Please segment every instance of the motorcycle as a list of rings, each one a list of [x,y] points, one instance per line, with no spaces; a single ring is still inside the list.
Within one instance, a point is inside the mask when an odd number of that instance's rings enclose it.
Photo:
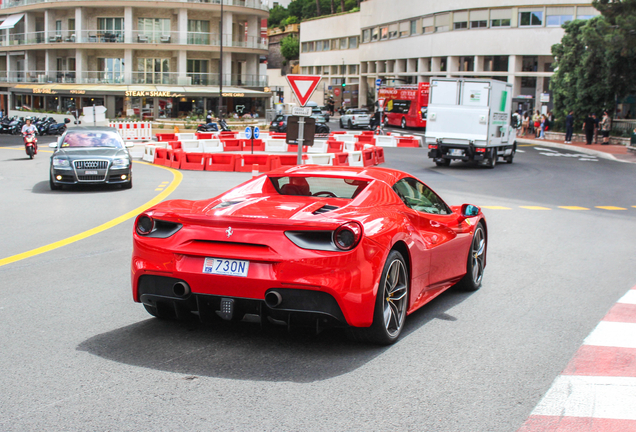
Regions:
[[[3,132],[5,133],[9,133],[13,135],[18,135],[21,133],[22,127],[24,124],[24,122],[22,118],[16,118],[16,119],[12,121],[7,125],[6,129],[5,130],[3,126]]]
[[[25,132],[24,135],[24,141],[25,149],[26,153],[31,160],[37,153],[37,139],[34,132]]]
[[[199,124],[197,128],[197,132],[218,132],[218,128],[217,124],[213,122],[210,122],[206,124]]]
[[[62,135],[66,131],[67,127],[66,125],[72,121],[68,118],[65,118],[63,123],[56,123],[56,121],[51,117],[47,120],[52,121],[49,125],[47,130],[46,133],[50,135]]]
[[[43,117],[39,119],[35,119],[34,123],[33,123],[37,130],[37,134],[40,135],[44,135],[47,133],[49,126],[53,123],[55,122],[50,118],[48,119]]]
[[[221,126],[221,131],[227,132],[225,131],[230,131],[230,129],[227,124],[225,120],[224,119],[220,119],[219,122],[220,128]]]

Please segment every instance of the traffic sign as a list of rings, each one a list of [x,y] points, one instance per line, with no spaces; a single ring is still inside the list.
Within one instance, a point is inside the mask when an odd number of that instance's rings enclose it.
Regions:
[[[258,139],[260,135],[260,129],[257,127],[255,127],[253,133],[254,139]]]
[[[382,83],[382,79],[376,79],[375,84],[376,82],[376,86],[380,86]]]
[[[333,92],[336,97],[340,96],[341,90],[339,87],[335,87],[333,90]]]
[[[310,107],[293,107],[292,110],[292,115],[299,116],[304,116],[306,117],[311,116],[312,112],[312,108]]]
[[[251,139],[252,135],[252,130],[249,126],[245,128],[245,135],[246,139]]]
[[[286,75],[287,80],[294,94],[298,100],[301,106],[305,106],[317,87],[322,77],[318,75]]]

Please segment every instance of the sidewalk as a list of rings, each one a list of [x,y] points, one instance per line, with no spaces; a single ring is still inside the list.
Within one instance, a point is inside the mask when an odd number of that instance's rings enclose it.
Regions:
[[[583,142],[574,142],[569,144],[565,144],[561,141],[542,139],[536,139],[530,136],[528,137],[517,136],[517,144],[530,144],[576,151],[601,157],[607,159],[612,159],[625,162],[636,163],[636,153],[629,151],[626,146],[614,144],[605,145],[597,144],[587,145]]]

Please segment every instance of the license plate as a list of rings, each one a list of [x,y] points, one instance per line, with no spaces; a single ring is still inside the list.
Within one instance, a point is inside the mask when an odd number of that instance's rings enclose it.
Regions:
[[[463,156],[464,154],[464,150],[460,149],[449,149],[448,154],[452,156]]]
[[[234,276],[246,277],[248,272],[249,261],[218,258],[205,258],[203,269],[203,273]]]
[[[85,173],[85,175],[98,175],[98,171],[96,170],[86,170]]]

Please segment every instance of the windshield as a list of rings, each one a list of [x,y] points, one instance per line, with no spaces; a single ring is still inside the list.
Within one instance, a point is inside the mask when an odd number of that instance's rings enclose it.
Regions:
[[[84,131],[80,132],[73,132],[71,131],[66,134],[61,145],[62,148],[98,147],[119,148],[124,148],[120,137],[118,133],[109,131],[91,132]]]
[[[355,198],[369,183],[369,181],[346,178],[314,177],[269,177],[278,192],[282,195],[314,196],[327,197],[333,197],[349,199]]]
[[[368,111],[364,110],[352,110],[351,114],[362,115],[368,114]]]

